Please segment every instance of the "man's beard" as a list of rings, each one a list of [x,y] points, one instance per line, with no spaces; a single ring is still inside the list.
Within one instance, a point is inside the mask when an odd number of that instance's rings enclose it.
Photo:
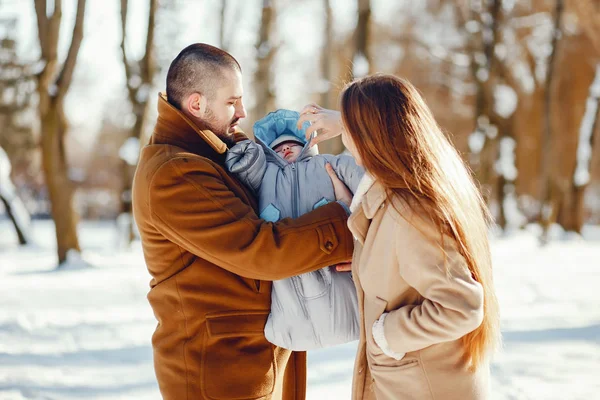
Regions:
[[[224,142],[228,145],[228,147],[234,143],[233,137],[229,132],[230,127],[234,124],[239,121],[239,118],[234,118],[227,124],[222,124],[220,125],[215,122],[216,118],[214,114],[208,106],[206,112],[206,117],[204,123],[209,130],[211,131]]]

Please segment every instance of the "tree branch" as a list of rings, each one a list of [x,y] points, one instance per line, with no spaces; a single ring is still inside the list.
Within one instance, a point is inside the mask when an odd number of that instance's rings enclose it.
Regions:
[[[226,13],[228,4],[228,0],[222,0],[222,4],[220,12],[220,16],[219,37],[219,41],[221,48],[221,49],[226,50],[228,46],[226,45],[228,44],[225,39],[225,25]]]
[[[357,52],[362,53],[369,60],[369,51],[368,47],[369,39],[369,26],[371,15],[371,5],[370,0],[358,0],[358,15],[357,26],[356,30],[358,33],[356,39],[356,48]]]
[[[60,28],[62,20],[62,0],[54,0],[54,9],[51,17],[49,18],[48,23],[46,42],[46,50],[47,52],[44,58],[45,58],[48,63],[57,62],[58,58],[58,45],[60,32]]]
[[[47,4],[46,0],[35,0],[35,10],[37,19],[38,33],[39,41],[42,54],[42,58],[46,58],[45,55],[46,41],[48,36],[47,28],[48,30]]]
[[[77,7],[76,19],[73,31],[72,39],[67,56],[60,74],[57,80],[58,92],[57,97],[62,98],[67,92],[71,83],[76,63],[77,58],[83,37],[84,31],[84,20],[86,0],[78,0]],[[60,0],[55,0],[57,5],[60,4]]]
[[[145,53],[142,62],[142,66],[141,70],[142,74],[142,79],[144,83],[150,83],[154,77],[155,67],[154,47],[155,31],[156,12],[158,5],[158,0],[150,0],[149,8],[148,23]]]
[[[320,64],[321,70],[321,79],[327,83],[327,86],[321,89],[320,100],[321,107],[330,108],[331,86],[332,75],[331,70],[331,58],[333,47],[333,36],[332,31],[333,19],[333,15],[331,7],[330,0],[323,0],[323,7],[325,11],[324,32],[323,45],[322,47]]]
[[[578,0],[571,2],[574,8],[582,28],[591,41],[596,51],[600,53],[600,8],[594,4],[589,0]]]
[[[127,89],[129,98],[133,105],[136,101],[136,90],[131,85],[131,79],[133,75],[130,62],[127,55],[126,46],[128,3],[129,0],[121,0],[121,23],[122,31],[121,50],[125,72],[126,84]]]

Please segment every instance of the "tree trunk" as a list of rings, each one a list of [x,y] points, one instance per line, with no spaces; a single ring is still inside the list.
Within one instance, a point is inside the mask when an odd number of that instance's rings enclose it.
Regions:
[[[351,74],[351,80],[362,77],[372,72],[373,70],[371,55],[369,50],[370,40],[371,7],[371,0],[358,0],[357,8],[358,10],[357,24],[354,33],[354,53],[350,70]],[[366,62],[368,69],[361,71],[357,71],[357,62]],[[360,60],[362,56],[364,60]],[[358,68],[362,67],[358,64]]]
[[[66,164],[65,152],[63,139],[65,123],[62,104],[58,103],[57,99],[52,99],[48,97],[44,100],[48,106],[46,112],[41,115],[41,133],[42,161],[51,207],[51,211],[54,222],[57,242],[57,249],[59,265],[67,261],[67,254],[69,250],[81,251],[77,234],[77,218],[73,206],[73,187],[68,175],[68,168]]]
[[[590,128],[591,131],[589,139],[590,151],[592,152],[589,156],[588,164],[586,167],[589,173],[590,177],[586,183],[578,184],[574,180],[573,190],[574,202],[572,211],[574,224],[573,230],[580,233],[585,222],[585,210],[584,205],[585,192],[592,178],[591,166],[593,165],[594,145],[600,126],[600,93],[594,90],[593,86],[600,77],[600,65],[596,65],[596,76],[590,90],[590,95],[596,103],[596,112]],[[574,0],[569,3],[573,8],[580,25],[583,29],[590,40],[596,52],[600,53],[600,2],[597,0]]]
[[[593,63],[595,56],[587,58],[587,54],[593,54],[593,42],[582,33],[570,35],[561,40],[557,57],[553,98],[561,101],[553,101],[551,110],[553,142],[551,168],[548,172],[550,193],[545,205],[546,217],[544,223],[545,235],[542,239],[546,241],[548,228],[555,223],[567,231],[580,232],[585,219],[584,208],[584,197],[586,182],[575,178],[590,174],[589,159],[580,159],[593,140],[594,120],[597,116],[597,96],[595,87],[598,81],[598,73]],[[568,62],[579,57],[586,57],[579,63]],[[565,103],[570,106],[565,108]]]
[[[121,192],[121,215],[126,215],[127,217],[124,228],[126,231],[127,239],[127,244],[131,244],[135,239],[133,221],[132,198],[133,175],[134,173],[133,166],[124,160],[121,160],[121,171],[123,184]],[[130,131],[129,138],[135,138],[139,140],[145,130],[146,121],[149,110],[149,102],[145,101],[144,103],[139,103],[134,105],[135,124]]]
[[[226,52],[230,44],[226,40],[226,34],[225,30],[226,24],[226,14],[227,10],[228,2],[227,0],[222,0],[221,3],[220,17],[219,34],[219,38],[220,48]]]
[[[580,234],[581,234],[583,226],[585,222],[585,207],[584,209],[585,192],[591,180],[591,169],[594,145],[597,136],[600,129],[600,100],[599,93],[595,93],[593,89],[590,89],[590,93],[596,104],[596,111],[594,115],[590,129],[591,133],[589,139],[589,148],[591,153],[586,167],[590,177],[585,183],[580,184],[575,181],[575,177],[573,175],[573,186],[572,184],[573,202],[571,212],[573,225],[570,229]],[[598,65],[596,69],[597,76],[592,85],[594,85],[600,73],[600,65]]]
[[[156,13],[158,6],[158,0],[149,0],[149,5],[145,51],[141,59],[131,62],[128,56],[126,43],[127,33],[127,19],[129,0],[121,0],[121,25],[122,31],[121,50],[125,74],[128,95],[135,121],[126,140],[133,138],[137,139],[139,143],[145,131],[146,121],[149,109],[149,92],[156,74],[155,52],[154,44],[156,21]],[[135,239],[133,221],[132,200],[133,166],[124,158],[121,162],[122,187],[121,198],[121,214],[126,217],[124,228],[127,236],[127,245]],[[139,77],[139,84],[135,87],[132,82]]]
[[[338,74],[335,79],[332,72],[334,65],[338,66],[347,64],[343,57],[339,57],[339,46],[334,45],[333,30],[333,14],[330,0],[323,0],[324,17],[323,44],[321,51],[320,69],[322,82],[318,86],[320,92],[318,104],[326,108],[336,108],[335,103],[339,90],[339,82],[344,74]],[[325,154],[341,154],[344,150],[344,146],[339,136],[318,144],[319,152]],[[342,58],[342,64],[338,61]]]
[[[332,85],[331,67],[332,59],[333,39],[332,32],[333,18],[330,0],[323,0],[323,6],[325,11],[324,44],[321,53],[321,75],[322,85],[319,85],[321,92],[319,104],[325,108],[332,108],[331,99],[332,93],[331,89]]]
[[[258,63],[254,78],[255,107],[253,108],[254,119],[257,120],[265,116],[266,112],[274,109],[275,103],[275,96],[271,84],[271,74],[272,66],[276,50],[272,42],[271,35],[275,22],[275,8],[272,0],[263,0],[262,5],[262,12],[260,29],[258,39],[255,46],[257,53],[257,57]]]
[[[508,135],[506,121],[496,113],[494,93],[496,85],[504,79],[501,61],[496,58],[494,50],[499,40],[500,25],[503,17],[501,4],[501,0],[493,0],[486,5],[484,10],[478,10],[470,7],[467,14],[474,21],[479,21],[480,27],[477,33],[465,32],[468,36],[467,45],[471,53],[470,69],[473,80],[476,86],[475,105],[475,135],[483,142],[479,151],[471,151],[469,159],[481,188],[482,194],[488,205],[495,200],[498,205],[497,223],[503,228],[507,225],[504,208],[506,178],[496,171],[496,164],[500,155],[500,142],[502,138]],[[467,25],[463,13],[458,11],[459,23],[462,27]],[[483,35],[488,31],[491,39],[487,40]],[[482,17],[485,12],[489,19]],[[480,54],[484,54],[482,58],[476,57]]]
[[[543,243],[547,242],[548,228],[557,220],[560,203],[560,189],[557,183],[553,182],[551,162],[553,158],[552,136],[552,120],[551,109],[553,82],[554,82],[555,63],[559,38],[561,34],[561,19],[564,8],[564,4],[563,0],[556,0],[554,15],[554,23],[551,46],[551,51],[548,61],[548,68],[546,76],[545,96],[544,103],[545,107],[544,118],[544,126],[542,142],[542,164],[541,168],[542,184],[542,192],[541,197],[542,201],[541,224],[543,228],[542,241]]]
[[[62,2],[58,0],[53,1],[52,15],[48,16],[48,8],[45,0],[34,0],[38,29],[38,36],[41,52],[41,60],[45,65],[37,77],[39,100],[38,108],[39,110],[43,169],[55,225],[59,266],[66,261],[68,250],[80,251],[77,233],[77,219],[73,206],[74,189],[69,177],[64,140],[67,130],[67,121],[64,112],[64,99],[70,87],[84,32],[84,20],[86,0],[78,0],[75,22],[66,58],[59,72],[58,51],[58,41],[62,19]]]

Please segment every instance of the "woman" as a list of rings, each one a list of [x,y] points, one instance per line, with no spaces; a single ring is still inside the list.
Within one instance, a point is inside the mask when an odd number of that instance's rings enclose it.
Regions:
[[[489,217],[484,203],[468,171],[457,152],[443,134],[421,96],[409,82],[391,75],[376,75],[352,82],[343,91],[341,97],[341,114],[312,104],[304,108],[299,124],[312,121],[307,136],[319,128],[320,134],[313,143],[341,134],[346,147],[367,172],[360,184],[350,207],[353,212],[347,224],[356,238],[352,270],[357,289],[361,319],[361,330],[353,381],[353,398],[385,400],[418,399],[483,399],[488,398],[489,356],[499,340],[499,323],[498,306],[493,286],[490,253],[487,237]]]

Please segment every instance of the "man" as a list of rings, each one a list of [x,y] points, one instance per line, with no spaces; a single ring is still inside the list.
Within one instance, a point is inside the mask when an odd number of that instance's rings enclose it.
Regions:
[[[133,206],[135,219],[140,231],[146,264],[152,277],[148,298],[158,322],[153,338],[155,372],[164,399],[304,399],[306,382],[306,353],[293,353],[266,342],[263,331],[270,308],[271,281],[288,277],[350,260],[353,248],[351,235],[346,227],[347,211],[340,203],[327,204],[295,220],[285,219],[274,224],[259,219],[257,205],[252,193],[225,171],[224,162],[228,146],[246,137],[237,130],[237,123],[246,116],[243,104],[241,68],[233,57],[220,49],[204,44],[194,44],[184,49],[171,64],[167,77],[167,94],[159,96],[157,122],[149,144],[142,151],[133,186]]]

